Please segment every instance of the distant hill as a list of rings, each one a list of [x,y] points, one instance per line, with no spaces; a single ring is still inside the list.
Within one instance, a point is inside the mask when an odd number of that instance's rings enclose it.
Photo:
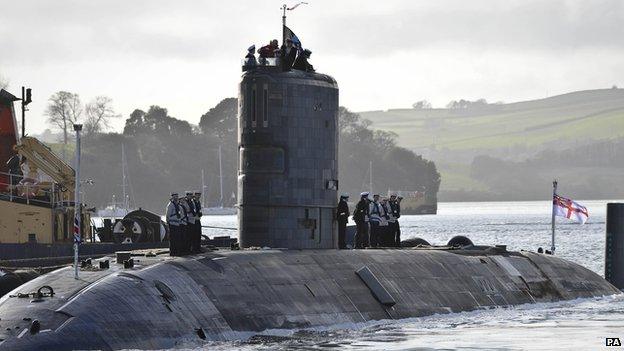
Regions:
[[[624,136],[624,89],[604,89],[579,91],[537,100],[504,104],[490,104],[477,108],[455,109],[393,109],[386,111],[376,111],[358,112],[362,117],[371,120],[374,128],[392,131],[398,134],[398,142],[401,146],[419,151],[426,149],[438,150],[443,149],[458,151],[467,150],[481,150],[507,148],[515,145],[521,149],[539,149],[543,146],[554,147],[561,141],[578,143],[589,140],[602,140]]]
[[[360,112],[362,117],[371,121],[374,129],[396,132],[398,145],[412,150],[435,162],[441,174],[440,199],[444,201],[473,200],[524,200],[548,198],[548,189],[553,178],[561,179],[574,188],[578,196],[600,198],[610,194],[622,196],[624,192],[621,180],[624,175],[624,167],[618,162],[608,166],[584,164],[593,158],[602,157],[602,153],[611,150],[620,152],[624,133],[624,89],[613,88],[579,91],[542,99],[512,103],[482,104],[464,104],[468,108],[442,109],[400,109]],[[568,154],[573,158],[555,167],[535,164],[534,160],[544,159],[545,155],[556,155],[546,159],[553,163]],[[474,162],[483,156],[494,158],[496,162]],[[592,155],[587,154],[589,150],[594,150]]]

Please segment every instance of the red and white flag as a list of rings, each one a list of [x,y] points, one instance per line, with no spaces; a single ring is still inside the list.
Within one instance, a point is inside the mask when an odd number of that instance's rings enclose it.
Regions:
[[[553,211],[554,215],[567,218],[575,221],[583,225],[587,220],[589,216],[587,208],[574,201],[560,196],[555,194],[553,198]]]

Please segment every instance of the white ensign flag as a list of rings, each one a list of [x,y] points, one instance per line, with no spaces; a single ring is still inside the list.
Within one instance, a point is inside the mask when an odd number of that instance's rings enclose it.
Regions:
[[[589,216],[587,208],[574,201],[560,196],[555,194],[553,198],[553,211],[554,215],[567,218],[575,221],[583,225],[587,220]]]

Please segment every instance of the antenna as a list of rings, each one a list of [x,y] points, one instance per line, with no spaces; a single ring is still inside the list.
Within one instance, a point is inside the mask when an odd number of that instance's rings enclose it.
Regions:
[[[283,29],[282,44],[284,44],[286,40],[286,36],[284,28],[285,28],[286,24],[286,10],[291,11],[295,9],[301,5],[306,5],[309,3],[301,1],[303,2],[299,2],[291,7],[289,7],[285,4],[282,5],[281,9],[283,12],[282,19]]]
[[[219,171],[220,191],[220,196],[219,205],[222,209],[223,207],[223,184],[222,165],[222,160],[221,145],[219,145]]]
[[[121,145],[122,171],[122,203],[124,207],[124,209],[128,209],[129,208],[129,204],[128,197],[126,190],[127,186],[126,169],[126,165],[125,150],[123,142]]]
[[[369,191],[372,196],[373,193],[373,182],[372,165],[372,161],[373,160],[369,161]]]

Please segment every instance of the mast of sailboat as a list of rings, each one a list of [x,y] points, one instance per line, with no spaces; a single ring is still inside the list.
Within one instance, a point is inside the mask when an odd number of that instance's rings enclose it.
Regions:
[[[369,192],[372,196],[373,192],[373,183],[372,166],[372,161],[369,161]]]
[[[219,146],[219,171],[220,191],[220,196],[219,205],[222,209],[223,207],[223,186],[222,167],[222,159],[221,146]]]
[[[124,207],[124,209],[128,209],[129,207],[129,203],[126,189],[127,187],[126,167],[126,163],[125,152],[124,144],[122,143],[121,147],[122,167],[122,192],[123,198],[122,203]]]
[[[205,188],[206,188],[205,184],[204,169],[202,169],[201,172],[201,203],[204,204],[205,204]]]

